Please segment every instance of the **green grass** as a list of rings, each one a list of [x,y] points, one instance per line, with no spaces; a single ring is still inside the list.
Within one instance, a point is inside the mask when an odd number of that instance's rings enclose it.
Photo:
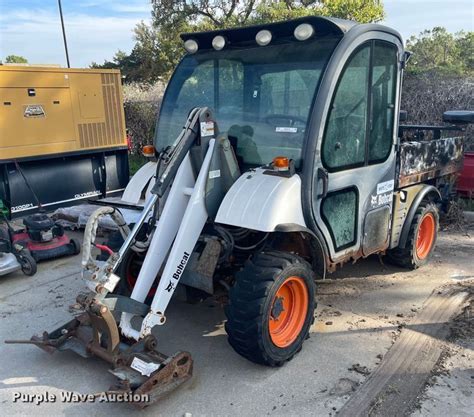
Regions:
[[[129,159],[130,175],[132,176],[144,165],[148,162],[148,159],[142,155],[138,154],[131,154],[130,156],[129,154]]]

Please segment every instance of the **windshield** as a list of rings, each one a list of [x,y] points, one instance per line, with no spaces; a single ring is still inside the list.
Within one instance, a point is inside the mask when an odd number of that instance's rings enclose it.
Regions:
[[[319,84],[322,73],[332,52],[340,38],[331,36],[304,42],[291,42],[263,47],[200,52],[185,57],[176,69],[165,94],[157,127],[155,145],[159,151],[173,143],[180,132],[190,110],[195,107],[208,107],[213,110],[220,132],[227,133],[236,152],[239,163],[242,167],[257,166],[271,162],[275,156],[286,156],[294,160],[297,168],[301,163],[303,141],[314,96]]]

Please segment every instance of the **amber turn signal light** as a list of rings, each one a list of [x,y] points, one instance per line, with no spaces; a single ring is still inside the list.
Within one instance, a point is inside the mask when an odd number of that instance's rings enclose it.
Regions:
[[[155,149],[153,145],[146,145],[142,147],[142,152],[144,156],[150,158],[155,156]]]
[[[272,162],[273,167],[278,170],[288,170],[289,168],[289,159],[286,157],[282,156],[278,156],[274,158]]]

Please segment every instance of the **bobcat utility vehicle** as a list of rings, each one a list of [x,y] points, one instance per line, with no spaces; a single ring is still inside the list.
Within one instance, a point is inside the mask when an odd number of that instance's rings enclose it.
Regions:
[[[77,297],[84,312],[56,330],[30,340],[45,351],[72,350],[87,358],[93,354],[109,362],[119,383],[114,387],[132,395],[147,394],[149,398],[136,404],[144,407],[192,376],[192,357],[185,351],[168,357],[158,352],[161,325],[174,326],[165,313],[178,284],[185,285],[190,295],[228,293],[226,329],[230,345],[241,355],[254,362],[279,367],[300,351],[314,320],[315,282],[345,263],[379,253],[399,264],[414,269],[426,263],[432,253],[438,230],[438,204],[462,163],[463,139],[459,133],[473,118],[473,112],[448,112],[443,116],[447,126],[404,126],[399,124],[402,75],[409,55],[404,49],[401,37],[394,29],[375,24],[361,24],[332,18],[308,17],[290,21],[258,26],[182,35],[187,53],[169,81],[158,118],[153,153],[156,159],[156,174],[151,178],[150,193],[140,218],[130,230],[116,207],[100,207],[86,226],[83,254],[84,277],[89,291]],[[115,219],[125,243],[117,250],[94,242],[99,218],[107,213]],[[92,255],[93,244],[109,254],[108,260],[100,262]]]

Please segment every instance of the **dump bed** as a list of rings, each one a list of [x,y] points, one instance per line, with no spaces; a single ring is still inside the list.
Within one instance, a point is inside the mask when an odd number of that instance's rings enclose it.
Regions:
[[[402,141],[400,147],[399,175],[398,182],[398,187],[404,187],[410,185],[428,181],[440,177],[458,172],[462,169],[463,153],[463,137],[459,136],[440,138],[428,140],[414,140]]]

